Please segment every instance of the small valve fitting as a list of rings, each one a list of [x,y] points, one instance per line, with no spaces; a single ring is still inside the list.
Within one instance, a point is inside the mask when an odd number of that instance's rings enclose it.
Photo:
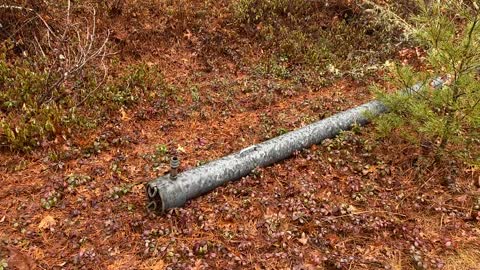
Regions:
[[[170,161],[170,178],[171,180],[175,180],[177,177],[178,173],[178,169],[180,165],[180,161],[178,157],[177,156],[173,156]]]

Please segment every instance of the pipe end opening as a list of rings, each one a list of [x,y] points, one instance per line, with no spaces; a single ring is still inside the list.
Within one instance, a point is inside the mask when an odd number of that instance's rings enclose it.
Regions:
[[[147,211],[152,212],[159,213],[163,213],[164,209],[163,208],[163,201],[161,197],[157,187],[153,185],[147,184],[146,187],[146,191],[148,199],[147,207]]]

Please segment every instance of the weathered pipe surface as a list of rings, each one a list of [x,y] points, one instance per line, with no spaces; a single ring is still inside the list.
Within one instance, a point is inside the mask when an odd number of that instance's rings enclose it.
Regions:
[[[235,180],[247,175],[257,167],[265,167],[291,156],[294,152],[321,142],[326,139],[334,137],[342,131],[350,129],[355,124],[363,125],[367,123],[370,117],[384,113],[388,109],[380,102],[375,100],[332,116],[296,130],[244,149],[240,151],[177,175],[175,180],[171,179],[169,175],[162,176],[146,184],[147,194],[150,201],[148,208],[158,212],[163,212],[168,209],[183,206],[186,201],[206,193],[230,181]],[[417,92],[422,86],[418,84],[404,91],[408,93]],[[431,83],[436,88],[443,84],[439,78]]]

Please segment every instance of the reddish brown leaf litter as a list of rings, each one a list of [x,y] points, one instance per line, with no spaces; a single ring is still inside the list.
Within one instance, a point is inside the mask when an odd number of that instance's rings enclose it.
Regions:
[[[27,155],[0,152],[0,269],[3,257],[11,269],[438,269],[479,269],[480,205],[480,171],[459,162],[447,161],[432,165],[430,154],[393,136],[388,140],[377,140],[370,125],[356,133],[345,133],[338,138],[299,152],[286,161],[252,172],[249,176],[220,188],[162,216],[146,213],[143,183],[168,171],[168,157],[175,151],[182,161],[181,169],[185,170],[370,100],[369,81],[360,83],[347,79],[331,81],[331,86],[323,87],[322,77],[299,73],[288,79],[252,72],[254,65],[269,53],[228,26],[226,2],[220,1],[215,12],[216,19],[210,22],[188,20],[190,14],[202,1],[185,1],[186,8],[174,18],[157,8],[119,14],[111,14],[112,37],[121,49],[120,59],[127,64],[136,62],[136,58],[158,67],[175,89],[172,94],[151,103],[143,102],[133,109],[123,109],[97,129],[71,138],[58,138]],[[400,52],[400,59],[415,63],[423,52],[418,49],[405,49]],[[332,15],[325,14],[320,21],[327,26]]]
[[[344,109],[359,103],[354,92],[361,93],[365,88],[342,80],[337,85],[314,92],[298,93],[289,99],[277,98],[269,105],[258,108],[249,106],[254,102],[245,95],[237,100],[247,100],[244,106],[232,107],[229,115],[225,116],[211,104],[202,111],[210,114],[209,120],[201,120],[194,115],[179,117],[176,112],[168,113],[158,119],[117,121],[107,125],[98,136],[101,143],[109,143],[99,153],[88,155],[70,146],[73,158],[60,164],[48,160],[41,151],[29,158],[8,154],[3,155],[0,214],[1,222],[2,256],[9,258],[10,265],[21,269],[20,256],[24,264],[33,262],[40,269],[153,269],[224,268],[311,269],[385,269],[399,264],[403,266],[422,265],[427,269],[442,268],[454,252],[475,249],[479,239],[478,206],[478,187],[473,186],[479,172],[455,162],[439,166],[425,166],[426,160],[416,148],[399,141],[376,141],[367,126],[360,135],[350,133],[298,153],[292,158],[268,168],[258,170],[246,177],[190,202],[184,208],[172,210],[166,216],[154,216],[145,211],[145,197],[142,183],[164,173],[168,168],[167,164],[151,159],[157,145],[162,144],[177,150],[183,162],[182,170],[216,158],[274,135],[264,131],[265,125],[274,130],[278,127],[293,129],[305,124],[305,117],[316,118],[319,111],[313,106],[304,105],[306,100],[324,100],[332,108]],[[175,119],[170,126],[162,129],[163,117]],[[335,98],[340,88],[344,97]],[[444,179],[454,179],[447,185]]]

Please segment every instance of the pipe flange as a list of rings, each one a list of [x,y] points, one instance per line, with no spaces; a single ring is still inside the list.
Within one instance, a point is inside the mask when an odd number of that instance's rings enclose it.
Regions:
[[[157,211],[157,203],[155,201],[151,201],[147,204],[146,208],[148,212],[151,212],[156,213]]]
[[[158,188],[156,186],[148,185],[147,186],[147,194],[150,199],[156,198],[154,197],[157,196],[158,192]]]

